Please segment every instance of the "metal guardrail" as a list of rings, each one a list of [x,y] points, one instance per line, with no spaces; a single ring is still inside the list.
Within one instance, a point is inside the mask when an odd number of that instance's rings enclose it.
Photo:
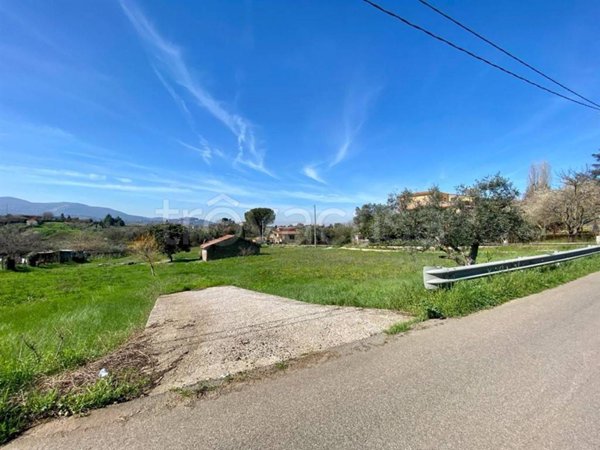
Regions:
[[[528,257],[522,257],[514,259],[459,267],[449,268],[435,267],[427,266],[423,268],[423,278],[425,289],[437,289],[441,286],[450,286],[456,282],[494,275],[501,273],[559,263],[595,254],[600,254],[600,246],[589,246],[584,248]]]

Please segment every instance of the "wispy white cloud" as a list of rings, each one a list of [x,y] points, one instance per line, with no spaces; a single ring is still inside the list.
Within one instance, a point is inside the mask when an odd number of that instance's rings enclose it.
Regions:
[[[111,178],[119,183],[103,182],[109,178],[93,173],[87,173],[59,168],[55,169],[23,165],[0,165],[0,173],[6,174],[2,179],[17,174],[19,179],[33,184],[48,185],[88,187],[106,190],[146,193],[184,193],[195,195],[200,192],[206,192],[216,194],[228,194],[246,198],[255,196],[264,197],[268,195],[268,191],[261,190],[251,186],[232,184],[204,175],[193,175],[163,171],[159,175],[154,173],[157,169],[144,166],[139,166],[145,170],[137,173],[133,178],[113,174]]]
[[[347,131],[340,146],[338,148],[332,160],[329,164],[329,167],[332,167],[342,162],[346,158],[349,149],[352,144],[354,137],[353,133]]]
[[[332,140],[339,142],[329,160],[325,158],[318,162],[314,162],[303,167],[301,171],[305,176],[317,182],[326,184],[321,172],[329,170],[341,163],[347,158],[356,138],[357,138],[367,119],[369,110],[373,102],[380,91],[382,87],[365,87],[366,83],[360,83],[360,89],[354,88],[349,89],[344,101],[341,115],[342,119]]]
[[[321,177],[314,166],[305,166],[302,171],[304,175],[320,183],[326,184],[325,180]]]
[[[157,68],[152,64],[153,71],[165,89],[172,98],[177,105],[181,110],[189,124],[193,128],[195,128],[194,120],[190,111],[186,103],[182,97],[178,95],[174,88],[170,85]]]
[[[329,167],[334,167],[346,159],[350,149],[365,123],[368,117],[369,110],[382,87],[366,88],[362,85],[359,89],[355,88],[350,90],[346,97],[342,114],[342,129],[340,143],[332,159],[329,164]]]
[[[57,169],[53,169],[39,168],[33,170],[38,174],[51,177],[56,176],[71,178],[84,179],[94,181],[103,181],[107,179],[106,175],[95,173],[86,173],[78,171],[73,170]]]
[[[48,178],[41,182],[45,184],[63,186],[82,187],[87,188],[117,191],[148,193],[190,193],[193,191],[186,188],[162,186],[141,186],[129,184],[105,183],[99,183],[79,181],[73,181]]]
[[[0,164],[0,187],[22,183],[28,186],[34,186],[43,192],[64,192],[65,199],[69,199],[74,187],[89,188],[90,195],[93,190],[130,193],[132,198],[175,195],[181,201],[197,202],[209,195],[226,194],[255,207],[254,201],[280,198],[279,192],[273,189],[271,180],[264,177],[253,181],[247,180],[242,174],[228,173],[221,177],[219,173],[211,173],[196,166],[188,167],[183,170],[155,164],[150,158],[140,162],[130,160],[127,153],[115,148],[100,147],[69,131],[46,124],[33,124],[0,116],[0,159],[4,158],[12,164]],[[198,135],[197,140],[179,143],[175,145],[189,144],[191,150],[200,155],[210,149],[213,164],[225,156],[220,149],[210,146],[202,135]],[[39,151],[40,142],[48,149],[53,151]]]
[[[202,157],[206,164],[210,164],[213,156],[224,157],[224,153],[216,147],[211,147],[206,139],[200,136],[200,146],[195,146],[177,139],[177,142],[184,147],[199,153]]]
[[[370,201],[373,201],[371,197],[362,194],[358,194],[355,196],[350,196],[337,194],[312,192],[283,190],[279,192],[283,197],[290,199],[297,199],[320,203],[331,203],[356,205]]]
[[[189,144],[179,140],[177,140],[178,143],[184,147],[199,153],[202,157],[206,164],[210,164],[212,156],[212,152],[210,148],[206,147],[203,146],[202,148]]]
[[[162,193],[190,193],[194,191],[186,186],[171,185],[166,183],[150,185],[138,185],[132,184],[133,180],[126,178],[115,178],[119,183],[106,182],[107,178],[106,176],[94,173],[85,173],[72,170],[62,169],[52,169],[35,167],[17,166],[5,165],[7,166],[0,166],[0,172],[12,174],[18,174],[24,180],[28,180],[43,185],[82,187],[97,189],[118,191],[135,192]]]
[[[61,128],[53,126],[20,121],[9,120],[4,118],[0,118],[0,129],[2,137],[10,137],[12,136],[19,137],[31,135],[40,136],[46,139],[58,139],[64,141],[72,141],[76,140],[75,136],[71,133]]]
[[[238,151],[235,162],[266,174],[273,175],[264,165],[264,151],[258,147],[252,124],[248,119],[229,111],[194,79],[183,58],[180,50],[177,46],[163,38],[148,19],[134,3],[130,1],[121,0],[120,5],[140,37],[147,46],[151,55],[155,61],[156,67],[162,69],[166,75],[172,79],[175,83],[183,88],[194,98],[197,103],[228,128],[237,139]]]
[[[48,37],[48,36],[40,31],[40,23],[34,20],[35,18],[30,15],[27,17],[23,17],[20,11],[19,13],[10,10],[6,3],[0,3],[0,14],[5,16],[19,25],[21,31],[26,33],[33,37],[38,41],[42,43],[47,47],[62,55],[67,55],[64,45],[61,45]]]

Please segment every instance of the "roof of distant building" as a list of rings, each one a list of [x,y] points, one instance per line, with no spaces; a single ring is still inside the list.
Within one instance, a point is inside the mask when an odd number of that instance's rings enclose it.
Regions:
[[[231,239],[236,237],[235,235],[231,234],[227,235],[225,235],[221,237],[214,239],[203,244],[201,246],[202,249],[205,249],[219,243],[225,242]]]
[[[273,231],[281,234],[293,234],[298,232],[297,227],[278,227],[273,230]]]

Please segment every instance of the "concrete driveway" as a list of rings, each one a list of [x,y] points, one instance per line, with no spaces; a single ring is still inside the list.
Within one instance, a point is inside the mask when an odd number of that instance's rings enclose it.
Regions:
[[[180,387],[190,386],[205,380],[213,380],[237,373],[268,366],[310,353],[325,351],[338,346],[361,340],[384,331],[392,325],[411,318],[394,311],[317,305],[233,287],[216,287],[203,290],[183,292],[159,297],[149,319],[145,333],[149,336],[149,352],[157,361],[161,371],[168,369],[153,393],[161,393]]]

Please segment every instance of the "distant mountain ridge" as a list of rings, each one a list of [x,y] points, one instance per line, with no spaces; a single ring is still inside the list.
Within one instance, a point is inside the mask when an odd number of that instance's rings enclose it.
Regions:
[[[65,202],[43,203],[32,202],[14,197],[0,197],[0,215],[8,214],[17,215],[31,215],[40,216],[45,212],[52,212],[56,217],[62,214],[76,218],[101,220],[108,214],[114,217],[119,216],[128,224],[140,224],[161,222],[164,220],[158,217],[152,218],[141,216],[131,215],[121,211],[106,207],[92,206],[79,203]],[[171,222],[183,222],[187,220],[190,224],[200,226],[209,223],[202,219],[192,218],[187,219],[180,219],[168,220]]]

